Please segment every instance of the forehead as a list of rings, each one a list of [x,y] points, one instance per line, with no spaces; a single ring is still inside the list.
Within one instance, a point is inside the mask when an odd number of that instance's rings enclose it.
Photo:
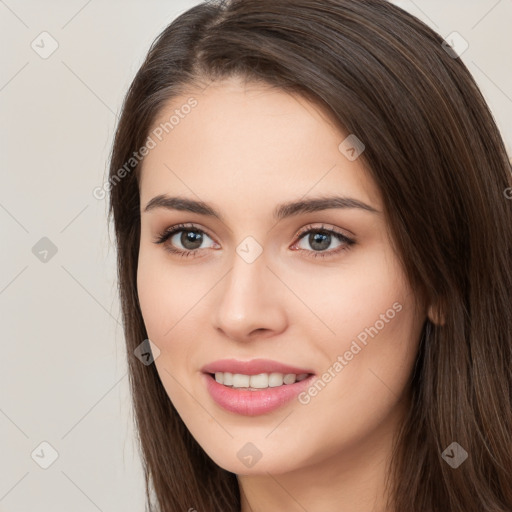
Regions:
[[[189,92],[174,98],[162,108],[150,132],[155,144],[143,161],[141,179],[141,205],[156,195],[165,193],[172,194],[194,195],[213,202],[245,201],[248,206],[257,200],[270,206],[285,199],[336,192],[352,196],[380,208],[379,192],[360,159],[350,161],[338,148],[349,134],[336,125],[332,116],[327,110],[297,94],[292,94],[263,84],[243,83],[236,79],[212,83],[203,91],[191,88]]]

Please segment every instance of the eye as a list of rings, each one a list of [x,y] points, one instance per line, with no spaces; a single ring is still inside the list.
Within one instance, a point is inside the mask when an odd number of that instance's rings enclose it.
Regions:
[[[201,246],[206,239],[210,239],[213,243],[213,240],[202,230],[193,225],[188,225],[180,224],[164,230],[165,231],[158,235],[154,243],[159,244],[163,244],[166,250],[171,253],[186,257],[195,257],[200,249],[205,248]]]
[[[349,238],[337,230],[329,229],[322,225],[321,227],[313,228],[310,225],[304,228],[295,236],[299,237],[299,242],[294,247],[298,246],[303,241],[313,249],[311,250],[299,246],[299,250],[306,251],[310,257],[330,257],[336,255],[341,252],[347,250],[356,243],[355,240]],[[333,250],[326,250],[331,246],[332,242],[338,242]]]
[[[303,251],[312,257],[330,257],[350,248],[356,242],[334,229],[328,229],[323,225],[320,227],[315,227],[307,226],[297,233],[295,237],[300,239],[292,248],[293,249],[298,246],[299,251]],[[209,247],[201,247],[206,238],[213,242],[213,248],[220,247],[205,231],[194,225],[180,224],[167,229],[158,235],[154,242],[157,244],[163,244],[166,251],[184,257],[197,257],[200,250]],[[311,246],[312,250],[299,246],[303,242]],[[331,246],[333,242],[338,242],[334,249],[326,250]]]

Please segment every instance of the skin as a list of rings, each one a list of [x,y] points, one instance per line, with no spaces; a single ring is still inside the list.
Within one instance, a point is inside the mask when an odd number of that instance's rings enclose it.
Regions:
[[[428,312],[408,284],[390,242],[380,194],[359,158],[351,162],[337,147],[348,136],[337,127],[327,111],[301,97],[264,85],[233,79],[212,83],[204,92],[190,87],[190,93],[171,99],[155,123],[156,127],[192,96],[199,102],[145,158],[141,176],[141,236],[137,282],[141,308],[149,339],[162,351],[154,362],[166,391],[194,438],[220,467],[237,474],[243,500],[242,512],[276,510],[320,512],[352,512],[385,511],[385,483],[393,436],[409,402],[408,384],[417,352],[421,329]],[[272,413],[249,417],[226,411],[213,402],[202,381],[201,366],[224,357],[240,359],[266,358],[313,370],[320,377],[367,327],[373,326],[397,302],[403,307],[306,406],[294,400]],[[349,196],[374,207],[378,213],[352,208],[305,213],[276,222],[271,215],[278,203],[333,194]],[[153,242],[163,230],[180,223],[191,223],[206,233],[195,257],[182,257],[167,252],[164,246]],[[158,208],[145,212],[145,205],[159,193],[205,201],[221,213],[225,222],[196,213]],[[315,249],[306,236],[300,239],[295,235],[303,227],[320,228],[335,228],[357,243],[335,254],[342,243],[333,235],[327,249]],[[255,238],[264,250],[253,263],[247,263],[235,250],[248,235]],[[249,469],[236,455],[247,442],[254,443],[263,457]],[[184,251],[179,233],[166,243]],[[330,255],[324,259],[312,255],[321,251]]]

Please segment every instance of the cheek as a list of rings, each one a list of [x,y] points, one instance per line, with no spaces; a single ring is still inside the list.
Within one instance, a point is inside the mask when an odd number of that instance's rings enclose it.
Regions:
[[[334,326],[337,335],[323,338],[327,342],[321,350],[327,355],[324,370],[308,390],[299,398],[303,408],[299,412],[303,418],[316,418],[314,432],[311,442],[318,460],[338,449],[354,446],[381,426],[385,429],[392,425],[394,416],[406,402],[400,398],[407,390],[417,351],[422,322],[405,290],[401,289],[390,293],[374,290],[373,294],[359,296],[362,300],[357,306],[346,302],[346,309],[339,314],[338,322]],[[288,435],[295,435],[291,426]]]
[[[198,289],[188,274],[186,269],[170,265],[164,254],[142,248],[139,254],[139,261],[137,273],[137,285],[140,307],[148,337],[160,350],[160,355],[155,360],[155,365],[167,394],[178,409],[189,406],[187,393],[183,393],[182,384],[193,370],[190,365],[192,360],[191,356],[196,350],[194,340],[198,337],[195,333],[187,330],[191,320],[193,326],[194,306],[205,292]]]
[[[160,339],[171,326],[170,312],[174,311],[172,301],[175,294],[169,293],[164,293],[166,289],[170,291],[170,282],[157,259],[152,256],[150,252],[141,249],[139,253],[139,259],[137,273],[137,288],[140,307],[148,335],[152,339]]]
[[[378,322],[377,329],[389,332],[388,322],[396,324],[395,318],[399,316],[393,306],[396,302],[402,305],[410,300],[412,294],[396,259],[390,254],[386,244],[379,243],[340,262],[339,267],[321,268],[315,272],[299,271],[295,268],[287,277],[287,282],[294,282],[294,293],[303,300],[318,321],[311,316],[311,322],[326,341],[331,353],[341,350],[363,331],[361,337],[364,342],[364,330]]]
[[[162,341],[172,338],[172,328],[185,316],[193,315],[194,307],[205,293],[205,286],[194,274],[192,268],[182,267],[170,263],[163,249],[157,251],[140,248],[137,276],[137,289],[142,314],[148,335]]]
[[[308,296],[311,304],[315,304],[316,312],[331,332],[323,335],[323,343],[318,345],[324,355],[325,367],[325,382],[337,382],[327,394],[334,393],[337,399],[356,394],[363,400],[380,400],[391,391],[399,394],[406,384],[416,356],[423,319],[417,310],[413,294],[397,261],[385,251],[376,251],[357,267],[351,267],[350,272],[333,273],[333,278],[325,281],[323,290],[311,288]]]
[[[214,270],[206,266],[200,269],[196,266],[178,265],[170,261],[164,250],[155,251],[147,248],[140,248],[137,281],[139,302],[148,338],[157,345],[162,354],[154,361],[169,396],[176,400],[181,400],[182,391],[179,383],[185,382],[198,371],[198,356],[202,355],[201,346],[205,339],[203,327],[211,306],[209,294],[222,275],[221,269]]]
[[[354,424],[359,424],[362,429],[366,423],[379,422],[392,409],[401,395],[407,388],[417,353],[422,324],[422,319],[417,313],[414,303],[404,290],[395,290],[395,293],[374,293],[373,297],[368,296],[366,301],[352,310],[353,315],[347,310],[335,327],[337,334],[328,345],[329,361],[317,387],[322,398],[317,399],[318,414],[321,414],[322,404],[343,404],[343,410],[337,412],[340,422],[344,414],[348,413],[355,418]]]

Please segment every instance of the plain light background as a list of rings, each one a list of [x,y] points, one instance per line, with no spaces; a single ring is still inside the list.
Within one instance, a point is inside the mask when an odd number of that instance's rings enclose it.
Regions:
[[[0,0],[0,39],[2,47],[0,74],[1,158],[0,221],[2,236],[0,279],[1,336],[0,389],[0,512],[140,512],[144,511],[143,477],[134,439],[124,343],[117,294],[114,239],[106,224],[107,201],[93,198],[92,190],[106,180],[108,155],[122,100],[153,39],[179,14],[199,2],[178,0],[88,0]],[[480,86],[501,129],[510,155],[512,151],[512,70],[509,62],[512,51],[512,0],[441,1],[405,0],[394,2],[426,22],[444,37],[456,30],[470,45],[461,56]],[[40,33],[48,32],[59,48],[45,59],[31,47],[49,50],[53,41]],[[52,450],[41,442],[50,443],[58,457],[46,470],[39,465],[51,461]]]

